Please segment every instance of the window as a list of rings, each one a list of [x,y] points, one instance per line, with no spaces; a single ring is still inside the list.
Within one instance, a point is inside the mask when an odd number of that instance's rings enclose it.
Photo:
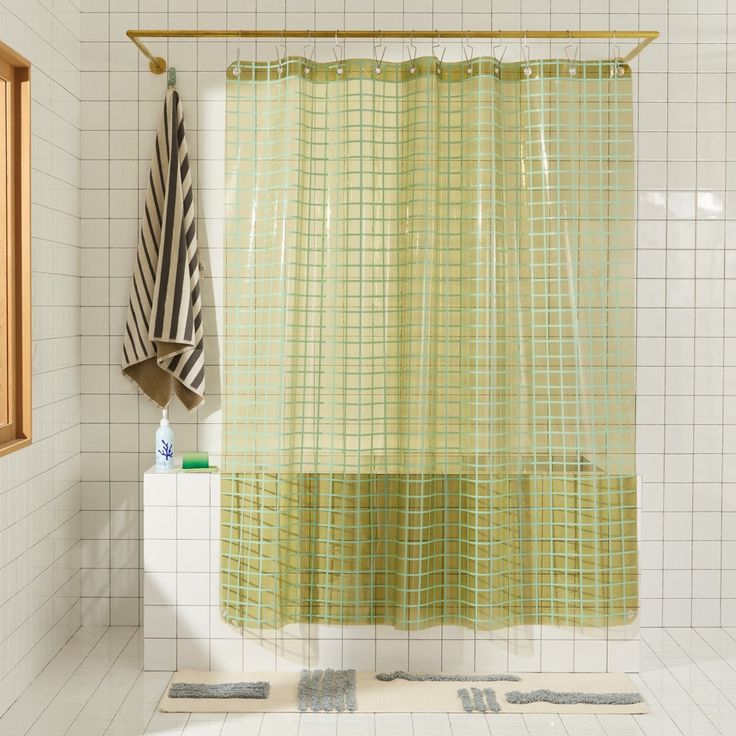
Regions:
[[[30,140],[29,117],[29,62],[0,42],[0,455],[31,443],[31,352],[30,229]]]

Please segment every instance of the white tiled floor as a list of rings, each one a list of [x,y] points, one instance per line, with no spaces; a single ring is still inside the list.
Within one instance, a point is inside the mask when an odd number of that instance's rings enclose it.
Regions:
[[[78,632],[0,720],[0,736],[138,736],[145,733],[160,736],[619,736],[711,736],[736,734],[736,629],[700,628],[643,629],[642,674],[634,677],[653,713],[645,716],[558,716],[406,714],[388,715],[347,714],[213,715],[162,714],[156,711],[157,702],[170,676],[166,673],[142,673],[142,632],[132,627],[85,627]]]

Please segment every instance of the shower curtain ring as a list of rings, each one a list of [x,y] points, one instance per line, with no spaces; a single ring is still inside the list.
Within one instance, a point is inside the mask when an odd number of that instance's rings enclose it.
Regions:
[[[523,73],[527,78],[531,76],[532,72],[530,65],[530,50],[527,41],[527,34],[528,33],[524,32],[522,50],[522,54],[524,62]]]
[[[467,66],[466,67],[466,73],[471,76],[472,72],[472,64],[473,48],[469,42],[469,29],[466,33],[465,43],[464,41],[463,46],[463,52]],[[468,54],[468,49],[471,51]]]
[[[382,65],[384,56],[386,51],[386,47],[383,43],[382,35],[382,31],[379,30],[379,40],[378,45],[374,43],[373,48],[373,56],[375,73],[380,75],[382,72]],[[383,48],[379,60],[378,56],[378,48],[382,46]]]
[[[611,76],[615,76],[619,77],[624,75],[625,71],[621,63],[621,53],[620,46],[616,42],[615,31],[612,38],[612,59],[613,63],[611,69]]]
[[[335,30],[335,45],[333,49],[333,54],[335,58],[337,66],[336,73],[342,77],[343,71],[343,67],[345,59],[345,46],[344,42],[340,45],[338,35],[339,31]],[[337,50],[340,49],[342,54],[338,58]]]
[[[434,50],[440,46],[440,37],[439,30],[437,30],[436,43],[434,41],[432,45],[433,55],[435,60],[436,72],[439,75],[441,75],[441,70],[444,57],[446,51],[446,47],[443,47],[442,54],[438,60],[437,55]]]
[[[306,75],[311,75],[311,64],[313,63],[316,49],[316,39],[312,39],[311,34],[311,30],[308,30],[307,34],[308,41],[307,45],[304,46],[304,50],[303,54],[306,60],[304,71]],[[311,45],[311,51],[307,58],[307,48]],[[309,43],[311,40],[311,44]]]
[[[571,43],[564,48],[568,63],[568,72],[570,76],[576,76],[577,72],[576,61],[577,63],[579,52],[579,46],[572,43],[572,32],[568,29],[568,36]],[[574,48],[574,53],[571,54],[570,50]]]
[[[410,39],[410,43],[407,48],[410,49],[410,57],[411,65],[409,69],[410,74],[414,74],[416,72],[416,68],[417,48],[414,42],[414,31],[412,28]],[[413,55],[411,52],[413,49]]]
[[[286,39],[286,29],[283,29],[282,40],[281,46],[283,50],[283,57],[279,52],[279,47],[280,46],[276,45],[276,50],[278,62],[278,74],[283,76],[284,70],[284,66],[287,52]]]
[[[507,48],[505,44],[503,44],[503,32],[499,30],[499,43],[492,46],[492,56],[496,62],[494,67],[496,75],[500,75],[501,69],[501,64],[505,55]],[[496,49],[501,47],[503,48],[500,57],[496,57]]]
[[[241,74],[240,59],[240,50],[242,34],[239,30],[238,37],[236,55],[236,61],[235,66],[232,73],[235,78],[240,78]]]

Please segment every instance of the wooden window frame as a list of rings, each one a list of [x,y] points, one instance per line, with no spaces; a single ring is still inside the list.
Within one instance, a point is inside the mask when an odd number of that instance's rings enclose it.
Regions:
[[[30,203],[30,63],[0,41],[0,77],[5,83],[6,91],[0,98],[0,106],[5,106],[5,112],[0,121],[0,176],[6,176],[5,196],[0,196],[0,228],[5,223],[5,249],[0,241],[0,258],[5,259],[7,283],[0,298],[0,399],[3,403],[0,407],[0,455],[4,455],[31,443],[31,266]]]

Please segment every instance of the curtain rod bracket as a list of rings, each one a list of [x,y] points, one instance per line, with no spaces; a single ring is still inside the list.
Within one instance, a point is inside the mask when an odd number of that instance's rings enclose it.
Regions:
[[[154,57],[149,63],[149,68],[152,73],[159,75],[164,73],[167,69],[167,64],[166,60],[162,57]]]

